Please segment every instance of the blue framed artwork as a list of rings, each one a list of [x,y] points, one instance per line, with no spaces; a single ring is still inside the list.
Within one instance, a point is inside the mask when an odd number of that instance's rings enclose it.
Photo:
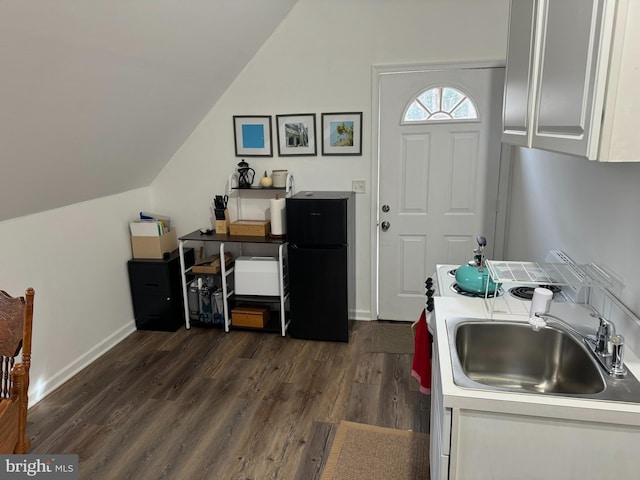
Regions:
[[[235,144],[235,155],[244,157],[255,156],[265,156],[269,157],[273,156],[272,149],[272,120],[271,116],[233,116]]]
[[[346,113],[322,113],[322,130],[323,134],[322,145],[322,155],[362,155],[362,112],[350,112]]]

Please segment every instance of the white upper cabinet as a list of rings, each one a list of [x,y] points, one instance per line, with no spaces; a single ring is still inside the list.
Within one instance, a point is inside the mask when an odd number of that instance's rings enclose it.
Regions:
[[[510,12],[509,37],[507,49],[507,66],[505,76],[505,85],[503,107],[503,134],[502,138],[504,142],[527,147],[531,146],[533,111],[530,107],[535,99],[537,75],[534,70],[537,66],[536,29],[538,0],[511,0]]]
[[[635,86],[638,82],[640,36],[636,32],[640,26],[640,0],[512,0],[511,4],[503,119],[503,142],[586,157],[592,160],[609,161],[640,161],[640,135],[631,128],[637,120],[631,116],[640,110],[640,94]]]
[[[598,63],[601,58],[606,62],[606,54],[599,55],[603,35],[602,8],[605,2],[601,0],[544,0],[540,2],[542,10],[539,25],[541,34],[538,76],[538,87],[534,109],[532,146],[586,157],[592,150],[592,145],[598,142],[597,128],[600,124],[602,103],[597,97],[596,86],[598,78]]]

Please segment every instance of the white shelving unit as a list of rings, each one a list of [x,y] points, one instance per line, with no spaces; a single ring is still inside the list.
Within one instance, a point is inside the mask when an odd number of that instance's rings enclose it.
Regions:
[[[248,191],[255,190],[269,191],[274,190],[272,191],[284,190],[286,195],[288,195],[294,191],[294,178],[291,173],[287,173],[284,187],[270,187],[252,186],[249,188],[239,188],[239,175],[236,171],[229,176],[227,184],[227,194],[230,195],[236,190],[243,190]]]
[[[191,328],[188,300],[188,283],[187,276],[192,268],[185,268],[184,259],[185,243],[190,242],[218,242],[220,258],[225,258],[227,244],[239,244],[240,248],[244,244],[253,244],[272,245],[277,247],[279,272],[278,279],[278,289],[279,295],[272,297],[250,296],[242,296],[243,303],[255,303],[261,301],[265,303],[278,303],[280,315],[279,331],[282,336],[286,335],[288,324],[286,304],[288,300],[289,293],[285,262],[285,251],[287,244],[286,240],[267,237],[235,236],[226,235],[204,235],[198,230],[179,238],[179,246],[184,304],[185,325],[187,329]],[[224,328],[225,332],[229,332],[231,325],[231,318],[229,304],[230,300],[236,295],[229,278],[234,272],[234,266],[226,267],[225,262],[221,262],[221,268],[220,272],[223,298]]]
[[[202,234],[198,230],[179,238],[179,250],[180,254],[185,317],[185,325],[188,330],[191,326],[188,301],[188,285],[187,276],[190,272],[191,268],[185,268],[184,255],[184,250],[186,242],[218,242],[220,259],[224,259],[228,244],[235,244],[242,252],[243,244],[263,245],[277,247],[277,257],[279,269],[278,282],[278,289],[279,295],[271,297],[236,295],[230,279],[234,272],[234,266],[227,267],[222,260],[220,274],[222,287],[224,318],[224,329],[227,333],[232,325],[229,303],[234,298],[248,304],[261,301],[272,304],[279,303],[279,333],[285,337],[288,326],[287,307],[289,293],[286,264],[286,251],[287,243],[285,238],[229,235],[214,234],[210,235]],[[285,197],[293,193],[294,189],[294,177],[288,172],[284,187],[262,187],[238,188],[238,173],[234,172],[228,177],[227,192],[230,198],[234,196],[236,200],[237,216],[241,218],[241,201],[243,193],[250,192],[283,192]]]
[[[236,171],[229,176],[227,183],[227,193],[229,200],[235,198],[235,216],[238,219],[244,219],[242,204],[243,197],[247,200],[251,194],[252,197],[259,199],[259,203],[266,199],[266,195],[273,194],[280,192],[285,197],[289,196],[294,193],[294,178],[292,174],[288,173],[286,178],[284,187],[268,187],[252,186],[249,188],[239,188],[239,176]],[[246,218],[251,218],[251,214]]]

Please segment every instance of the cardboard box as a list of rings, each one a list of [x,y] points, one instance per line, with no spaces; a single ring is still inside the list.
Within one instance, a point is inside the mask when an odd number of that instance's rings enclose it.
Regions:
[[[274,257],[259,257],[241,256],[236,259],[235,268],[235,293],[239,295],[253,295],[276,296],[280,296],[279,285],[279,266],[278,259]]]
[[[162,259],[165,253],[169,253],[178,248],[178,245],[176,232],[173,228],[170,232],[160,236],[131,236],[132,254],[133,258]]]
[[[221,269],[221,264],[219,255],[212,255],[196,263],[192,268],[192,273],[205,274],[210,274],[214,275],[220,273]],[[225,252],[225,264],[227,268],[232,264],[233,258],[231,254]]]
[[[270,317],[269,308],[265,306],[244,307],[237,307],[232,309],[232,326],[245,327],[264,328],[269,321]]]
[[[236,222],[232,222],[229,227],[229,231],[230,235],[257,236],[264,237],[268,235],[270,231],[270,221],[262,220],[237,220]]]

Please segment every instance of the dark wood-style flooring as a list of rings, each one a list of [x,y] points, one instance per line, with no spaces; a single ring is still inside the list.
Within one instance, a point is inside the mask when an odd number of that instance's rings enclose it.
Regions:
[[[371,352],[372,334],[376,322],[353,322],[349,343],[307,341],[258,332],[234,331],[226,334],[218,330],[191,328],[173,333],[137,331],[32,408],[28,417],[28,434],[32,440],[31,453],[79,454],[80,479],[256,479],[319,479],[338,423],[344,420],[428,433],[429,429],[429,397],[419,393],[417,383],[411,376],[412,354]],[[33,362],[42,361],[34,355]]]

